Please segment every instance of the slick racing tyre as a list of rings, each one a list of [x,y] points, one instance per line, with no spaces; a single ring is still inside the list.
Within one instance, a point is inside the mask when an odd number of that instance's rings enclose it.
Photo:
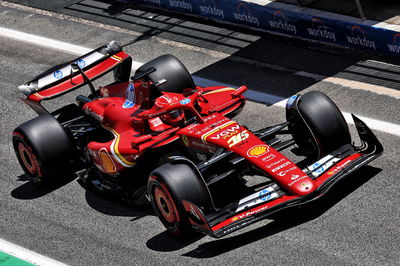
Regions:
[[[327,96],[321,92],[317,91],[313,91],[300,95],[292,96],[288,101],[286,108],[286,117],[289,124],[288,128],[300,149],[307,155],[314,159],[318,159],[347,144],[351,144],[351,138],[348,126],[341,112],[332,100]]]
[[[148,183],[148,192],[150,196],[151,203],[155,212],[168,231],[177,235],[185,235],[193,233],[188,216],[186,215],[182,200],[186,200],[191,202],[200,207],[209,207],[211,203],[210,195],[201,181],[191,167],[185,164],[175,164],[167,163],[154,170],[150,175]]]
[[[135,74],[139,74],[150,67],[154,67],[156,71],[148,75],[154,84],[164,79],[167,81],[157,87],[164,92],[182,93],[187,88],[194,89],[195,85],[192,78],[190,74],[184,65],[175,57],[169,54],[167,54],[156,58],[146,63],[136,70]]]
[[[53,116],[46,114],[35,118],[20,125],[14,130],[12,140],[14,149],[19,162],[27,176],[37,185],[47,184],[66,176],[71,173],[72,166],[70,161],[72,157],[74,149],[69,137],[60,124]]]

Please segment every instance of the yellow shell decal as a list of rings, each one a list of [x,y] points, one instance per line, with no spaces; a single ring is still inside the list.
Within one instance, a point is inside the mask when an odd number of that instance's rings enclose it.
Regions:
[[[269,151],[269,147],[266,145],[257,145],[248,150],[247,155],[250,157],[255,157],[257,158],[266,153]]]
[[[238,220],[239,218],[236,216],[232,218],[231,221],[233,222]]]

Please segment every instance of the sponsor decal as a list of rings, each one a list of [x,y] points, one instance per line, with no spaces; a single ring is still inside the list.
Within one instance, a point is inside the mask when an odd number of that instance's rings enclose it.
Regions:
[[[254,146],[247,151],[247,156],[249,157],[253,157],[257,158],[266,153],[269,152],[269,146],[262,144],[263,145],[258,145]]]
[[[242,224],[239,224],[241,225],[237,225],[233,227],[231,227],[223,231],[223,234],[227,234],[240,228],[246,225]]]
[[[189,10],[191,13],[193,9],[192,4],[183,0],[169,0],[169,5],[174,8],[184,9],[185,10]]]
[[[298,176],[300,175],[291,175],[293,176],[289,179],[294,180],[300,177]]]
[[[76,63],[82,70],[86,65],[86,61],[82,59],[80,59],[76,61]]]
[[[238,209],[237,207],[236,212],[238,212],[255,205],[261,204],[262,203],[279,197],[278,193],[276,193],[272,186],[264,188],[260,191],[254,193],[240,200],[238,204]]]
[[[297,33],[296,25],[292,23],[288,22],[286,17],[283,13],[282,11],[278,10],[273,13],[273,20],[268,20],[269,24],[271,28],[293,33],[295,36]]]
[[[191,140],[190,143],[191,145],[204,150],[208,150],[210,153],[214,153],[216,151],[216,147],[214,146],[209,145],[199,142],[195,140]]]
[[[216,125],[218,125],[222,122],[220,121],[219,121],[214,124],[206,127],[200,131],[201,133],[207,130],[210,130],[210,131],[207,132],[202,135],[201,138],[205,144],[208,137],[216,132],[233,124],[236,124],[236,122],[232,121],[230,121],[226,123],[219,126]],[[237,127],[235,126],[234,132],[240,128],[240,127],[238,124]],[[213,136],[217,139],[219,139],[219,133],[217,136]],[[213,127],[215,127],[211,130],[210,129]]]
[[[84,109],[85,113],[86,113],[91,116],[95,118],[99,121],[103,121],[104,117],[101,115],[92,110],[87,107]]]
[[[324,172],[326,168],[325,169],[324,165],[320,165],[322,164],[317,162],[315,163],[312,165],[311,164],[311,168],[315,168],[313,169],[319,168],[316,170],[312,172],[315,173],[320,174]]]
[[[206,122],[217,117],[215,114],[213,114],[209,116],[205,118],[204,117],[204,122]]]
[[[400,33],[396,33],[395,35],[394,33],[393,39],[393,43],[391,44],[392,43],[387,43],[387,46],[390,52],[396,53],[400,53],[400,45],[398,44],[398,40],[400,36]]]
[[[182,105],[185,105],[191,102],[191,99],[187,98],[183,99],[180,101],[181,106]]]
[[[56,70],[53,74],[53,75],[56,79],[60,79],[63,78],[63,74],[62,71],[58,70]]]
[[[156,127],[157,127],[163,124],[163,123],[159,117],[156,117],[156,118],[148,120],[151,125],[151,126]]]
[[[301,177],[296,179],[288,184],[289,187],[293,186],[294,184],[304,179],[308,178],[308,176],[303,176]]]
[[[38,79],[37,88],[34,89],[40,89],[56,81],[65,77],[66,76],[70,75],[71,71],[71,65],[67,65],[54,72],[50,73],[42,78]],[[82,60],[85,62],[85,66],[89,65],[104,57],[104,55],[100,53],[96,52],[93,52],[82,59],[76,61],[76,62],[79,66],[79,61]],[[38,96],[41,97],[42,99],[42,96]],[[80,65],[82,64],[81,62]]]
[[[259,199],[263,201],[264,201],[268,200],[272,198],[272,193],[270,192],[273,192],[269,189],[264,189],[260,191],[259,194]]]
[[[269,154],[267,155],[261,159],[263,162],[267,162],[275,158],[277,156],[274,154]]]
[[[341,164],[337,166],[331,170],[326,173],[329,175],[333,175],[340,171],[340,170],[344,168],[349,164],[351,163],[351,160],[347,160],[347,161],[342,164]]]
[[[326,156],[315,163],[307,167],[308,171],[312,171],[312,175],[315,177],[317,177],[319,176],[337,162],[340,160],[330,155],[328,155]]]
[[[201,137],[204,142],[205,142],[205,138],[212,134],[220,129],[220,127],[216,127],[219,125],[226,122],[227,121],[229,121],[229,118],[224,118],[224,119],[216,121],[214,124],[210,125],[207,126],[195,132],[196,135],[205,134]],[[224,124],[221,128],[234,123],[236,122],[232,121],[225,124],[228,124],[226,125]],[[195,124],[195,126],[198,126],[200,124]],[[207,133],[204,133],[205,132]]]
[[[273,172],[275,172],[291,164],[291,163],[292,162],[288,161],[271,170]]]
[[[242,143],[249,138],[249,134],[248,134],[247,130],[243,130],[245,131],[242,131],[237,134],[232,136],[227,142],[229,146],[229,148],[242,142]]]
[[[217,136],[212,136],[211,139],[216,139],[216,140],[221,138],[225,139],[229,137],[238,133],[240,128],[241,127],[237,124],[233,126],[224,130],[216,135]]]
[[[236,216],[232,218],[231,221],[233,222],[238,220],[240,218]]]
[[[135,88],[133,82],[131,82],[128,87],[126,91],[126,99],[122,107],[122,108],[126,109],[127,108],[132,108],[135,104]]]
[[[212,16],[224,18],[224,12],[223,10],[216,7],[216,3],[212,0],[203,0],[203,4],[199,4],[200,12],[206,15],[212,15]]]
[[[161,6],[161,1],[159,0],[143,0],[144,2],[152,4],[157,4],[155,5]]]
[[[282,171],[281,171],[276,175],[281,176],[282,176],[282,177],[286,175],[287,173],[292,171],[298,168],[294,167],[292,167],[292,168]]]
[[[284,159],[286,158],[281,158],[281,159],[270,164],[265,167],[270,168],[286,160]]]
[[[192,124],[187,127],[186,128],[186,129],[191,130],[192,130],[199,125],[198,123],[194,123]]]
[[[268,205],[264,205],[266,206],[262,206],[258,208],[244,213],[239,215],[235,216],[232,218],[231,219],[232,222],[248,217],[263,211],[267,209],[268,209]]]
[[[369,39],[367,34],[366,33],[360,26],[356,25],[352,27],[351,31],[351,35],[346,35],[346,38],[349,44],[360,46],[376,50],[376,45],[374,41]]]
[[[185,145],[185,146],[189,146],[189,142],[187,136],[186,135],[182,135],[181,138],[183,142]]]
[[[234,19],[241,22],[245,22],[259,26],[260,25],[259,20],[258,18],[254,16],[252,10],[244,3],[240,3],[237,5],[236,12],[233,13]]]
[[[331,40],[334,42],[336,42],[336,34],[328,29],[330,29],[330,28],[324,25],[324,21],[318,18],[313,18],[312,21],[312,27],[307,27],[307,32],[310,36],[317,37],[322,39]]]
[[[292,95],[294,96],[291,96],[288,100],[286,104],[286,108],[289,109],[291,108],[294,102],[298,96],[296,95]]]

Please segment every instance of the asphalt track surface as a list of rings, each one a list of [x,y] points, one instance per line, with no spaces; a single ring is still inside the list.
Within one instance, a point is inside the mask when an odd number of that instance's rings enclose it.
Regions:
[[[400,191],[399,178],[400,144],[398,136],[375,131],[385,148],[384,155],[337,185],[332,192],[314,204],[281,212],[270,220],[262,221],[221,239],[214,239],[208,236],[191,239],[177,239],[167,233],[151,209],[138,209],[123,203],[105,198],[83,188],[74,180],[53,189],[37,190],[26,179],[15,157],[11,143],[11,132],[17,125],[35,117],[35,113],[18,99],[21,95],[15,88],[50,67],[73,58],[73,55],[5,38],[0,38],[0,93],[1,97],[0,148],[1,168],[0,177],[0,238],[71,265],[186,265],[190,264],[237,265],[249,264],[292,265],[394,265],[400,262],[400,216],[399,209]],[[145,62],[163,53],[171,53],[181,59],[191,72],[198,76],[235,85],[248,84],[252,89],[286,97],[294,93],[315,90],[323,91],[335,100],[341,110],[400,125],[400,109],[399,100],[383,95],[348,88],[299,76],[231,58],[227,54],[160,39],[151,38],[134,43],[125,49],[136,61]],[[94,48],[114,39],[123,44],[139,36],[134,33],[79,20],[63,19],[53,14],[39,14],[35,11],[0,5],[0,26],[6,27],[84,46]],[[284,109],[249,101],[237,121],[255,129],[285,121]],[[65,96],[46,105],[51,109],[73,100],[73,96]]]

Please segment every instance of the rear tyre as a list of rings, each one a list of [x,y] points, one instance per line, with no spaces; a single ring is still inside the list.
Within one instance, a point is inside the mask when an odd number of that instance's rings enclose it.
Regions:
[[[155,67],[156,71],[148,75],[154,84],[155,83],[163,79],[167,82],[158,86],[161,91],[165,92],[182,93],[187,88],[194,89],[195,85],[192,78],[190,74],[184,65],[175,57],[169,54],[167,54],[156,58],[146,63],[136,70],[135,74],[138,74],[151,67]]]
[[[182,204],[182,200],[186,200],[191,202],[200,207],[208,208],[211,204],[210,196],[203,182],[199,178],[190,166],[183,164],[174,164],[167,163],[154,170],[150,175],[148,186],[148,190],[153,208],[158,217],[169,232],[178,235],[185,235],[193,233],[189,219]]]
[[[60,124],[53,116],[47,114],[40,116],[20,125],[14,130],[12,139],[15,152],[19,162],[25,173],[35,184],[39,185],[53,183],[51,181],[60,180],[60,177],[64,177],[72,173],[72,166],[71,161],[74,149],[69,137]]]
[[[289,100],[286,107],[286,118],[290,123],[288,127],[297,144],[304,154],[308,155],[313,159],[318,159],[347,144],[351,144],[351,138],[348,126],[341,112],[332,100],[326,95],[321,92],[313,91],[302,95],[292,96]]]

